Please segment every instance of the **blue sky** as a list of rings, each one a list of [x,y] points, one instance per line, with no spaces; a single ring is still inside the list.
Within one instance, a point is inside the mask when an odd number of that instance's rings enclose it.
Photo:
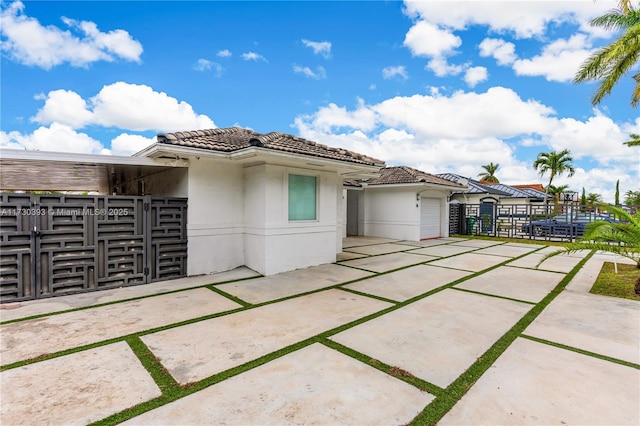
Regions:
[[[589,26],[589,20],[616,6],[614,1],[417,2],[296,2],[150,2],[47,2],[2,2],[1,116],[0,147],[8,148],[129,155],[150,144],[157,133],[216,127],[244,126],[260,132],[282,131],[330,145],[347,148],[385,160],[388,165],[409,165],[431,173],[452,172],[476,178],[483,164],[499,163],[498,178],[508,184],[543,182],[531,165],[539,152],[569,148],[574,156],[575,176],[558,178],[553,184],[601,194],[606,201],[613,201],[615,183],[619,178],[621,192],[640,189],[640,150],[622,145],[630,133],[640,133],[639,109],[630,108],[631,76],[627,76],[596,109],[589,102],[595,84],[575,85],[570,82],[579,64],[594,50],[610,42],[615,35]]]

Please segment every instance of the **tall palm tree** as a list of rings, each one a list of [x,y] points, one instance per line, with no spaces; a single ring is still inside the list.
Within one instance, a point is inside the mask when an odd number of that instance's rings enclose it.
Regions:
[[[631,133],[630,136],[631,140],[627,141],[623,143],[629,146],[629,147],[634,146],[640,146],[640,134]]]
[[[589,193],[587,196],[587,205],[592,208],[596,211],[597,211],[597,207],[596,206],[602,202],[602,197],[600,194],[596,193]]]
[[[559,214],[560,212],[559,211],[560,195],[568,189],[570,187],[567,185],[563,185],[557,186],[549,185],[548,192],[554,196],[554,210],[555,214]]]
[[[498,164],[493,164],[492,162],[487,165],[483,165],[482,168],[486,171],[478,174],[481,178],[480,181],[490,183],[499,183],[499,181],[495,174],[500,165]]]
[[[580,83],[588,81],[599,80],[600,84],[591,100],[593,105],[599,104],[603,98],[608,95],[623,75],[631,71],[640,58],[640,11],[632,7],[631,0],[619,0],[620,9],[612,11],[591,21],[591,25],[611,30],[623,30],[622,35],[611,43],[599,49],[587,58],[581,65],[574,78],[574,83]],[[636,85],[632,93],[631,104],[635,108],[640,102],[640,71],[631,76],[636,81]]]
[[[629,206],[636,205],[640,205],[640,190],[637,191],[629,190],[625,193],[625,204]]]
[[[549,180],[548,184],[545,188],[545,212],[547,211],[548,203],[548,194],[554,178],[567,172],[568,177],[573,177],[575,170],[572,164],[573,159],[570,154],[569,150],[566,149],[559,152],[555,151],[539,153],[533,164],[534,169],[538,171],[541,177],[548,172],[549,174]]]

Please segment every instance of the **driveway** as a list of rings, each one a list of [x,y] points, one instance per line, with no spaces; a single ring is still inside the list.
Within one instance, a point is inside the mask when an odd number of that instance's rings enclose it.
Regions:
[[[640,424],[640,303],[588,294],[606,256],[583,253],[552,258],[535,268],[549,246],[459,238],[412,242],[375,238],[347,238],[337,263],[263,277],[246,268],[215,274],[147,285],[17,304],[0,310],[1,424],[229,424],[246,425],[317,424],[332,425],[447,424]]]

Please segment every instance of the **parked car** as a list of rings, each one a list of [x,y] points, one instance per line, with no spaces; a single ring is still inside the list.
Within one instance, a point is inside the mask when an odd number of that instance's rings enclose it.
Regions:
[[[605,214],[587,213],[578,213],[574,215],[566,214],[559,215],[545,220],[537,220],[523,225],[523,232],[529,235],[538,237],[551,236],[565,236],[582,237],[584,233],[587,224],[596,220],[602,220],[614,223],[619,221]]]

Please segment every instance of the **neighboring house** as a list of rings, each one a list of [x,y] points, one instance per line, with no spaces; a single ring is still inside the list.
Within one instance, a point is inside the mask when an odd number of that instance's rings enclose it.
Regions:
[[[408,167],[400,166],[381,169],[379,177],[357,181],[351,180],[345,181],[344,188],[346,199],[345,207],[346,223],[342,235],[356,235],[391,238],[414,241],[430,238],[445,237],[449,236],[449,197],[452,191],[459,191],[467,189],[465,185]]]
[[[323,145],[294,136],[277,132],[262,134],[247,129],[228,128],[163,134],[158,135],[157,142],[135,155],[142,157],[188,160],[187,191],[179,195],[188,197],[188,274],[193,275],[227,270],[243,265],[267,275],[336,261],[336,253],[342,252],[343,205],[342,186],[344,178],[356,179],[376,176],[384,162],[355,152]]]
[[[469,189],[465,191],[458,191],[452,194],[451,200],[459,203],[468,204],[480,204],[484,203],[505,204],[521,205],[542,204],[545,196],[544,192],[530,186],[519,188],[515,185],[497,184],[489,184],[468,178],[465,178],[459,175],[450,173],[443,173],[436,176],[458,182],[467,182]]]

